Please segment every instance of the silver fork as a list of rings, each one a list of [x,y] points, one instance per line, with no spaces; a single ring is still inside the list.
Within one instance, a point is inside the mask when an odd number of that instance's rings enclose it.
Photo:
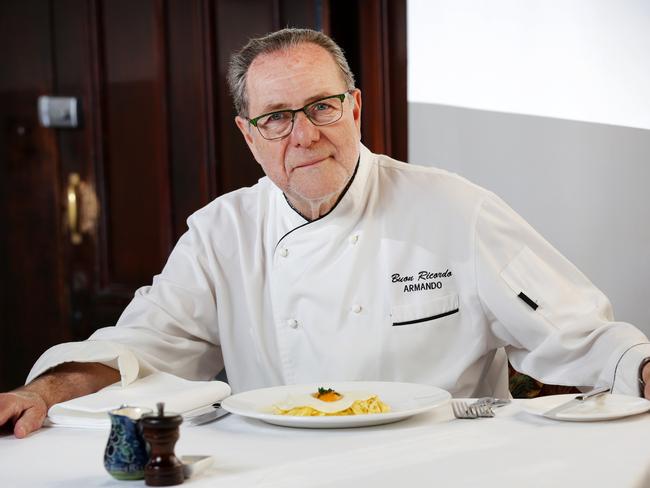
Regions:
[[[488,404],[480,404],[473,407],[477,410],[478,417],[485,418],[490,418],[495,416],[492,406]]]
[[[509,399],[500,399],[492,397],[483,397],[478,399],[472,404],[477,405],[488,405],[494,409],[495,408],[501,407],[509,404],[512,401]]]
[[[477,404],[469,405],[465,401],[458,400],[453,400],[451,403],[454,416],[459,419],[469,419],[495,417],[492,408],[488,405],[483,404],[475,405]]]
[[[453,413],[455,418],[462,419],[471,419],[478,418],[476,412],[471,410],[466,402],[458,400],[453,400],[451,403]]]

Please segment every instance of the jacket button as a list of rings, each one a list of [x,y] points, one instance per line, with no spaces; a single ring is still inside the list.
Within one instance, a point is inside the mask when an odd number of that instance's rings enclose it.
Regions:
[[[287,320],[287,324],[290,328],[295,329],[298,327],[298,322],[297,320],[292,318]]]
[[[287,248],[284,247],[280,249],[280,255],[283,257],[287,257],[289,252]]]
[[[362,306],[358,304],[356,304],[352,306],[352,312],[359,314],[362,310]]]
[[[356,244],[359,238],[360,237],[356,234],[349,236],[349,241],[352,245]]]

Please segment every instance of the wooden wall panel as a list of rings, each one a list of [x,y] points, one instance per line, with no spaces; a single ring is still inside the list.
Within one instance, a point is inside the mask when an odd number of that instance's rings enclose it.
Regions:
[[[211,31],[209,23],[204,22],[203,16],[209,13],[208,4],[200,0],[168,0],[167,5],[167,34],[168,66],[169,136],[172,191],[172,212],[174,236],[175,241],[186,229],[186,219],[190,214],[210,201],[211,157],[211,148],[214,143],[214,135],[211,131],[209,98],[211,62],[208,50],[211,38]]]
[[[383,2],[371,1],[373,2],[361,2],[367,4],[360,14],[358,29],[361,37],[365,42],[359,46],[360,56],[364,61],[359,68],[360,85],[364,96],[370,103],[364,104],[363,109],[365,116],[364,124],[365,130],[365,139],[375,152],[390,154],[392,149],[391,139],[383,136],[391,133],[391,113],[388,86],[389,84],[389,72],[384,58],[381,54],[386,50],[387,39],[384,34],[385,26],[385,15]]]
[[[362,115],[362,140],[372,151],[386,154],[402,161],[407,161],[407,111],[406,72],[406,0],[360,0],[353,2],[346,0],[329,0],[330,34],[344,50],[349,63],[357,79],[357,86],[361,89],[363,102]]]
[[[159,272],[172,246],[170,214],[168,139],[164,27],[164,12],[162,1],[150,0],[112,0],[102,3],[101,20],[104,64],[102,93],[104,100],[104,172],[106,180],[106,200],[103,204],[109,219],[108,227],[105,283],[136,285]]]
[[[34,360],[48,345],[66,340],[65,313],[65,299],[60,293],[65,277],[61,255],[60,237],[58,160],[55,135],[38,125],[36,100],[39,95],[49,92],[53,87],[50,16],[50,4],[36,1],[8,0],[0,3],[0,104],[0,188],[2,204],[0,230],[2,249],[0,256],[0,278],[3,310],[0,319],[0,356],[3,363],[0,388],[4,389],[22,384]]]
[[[386,34],[386,41],[383,55],[386,65],[390,84],[388,88],[388,95],[387,100],[391,107],[390,114],[391,123],[390,132],[391,145],[389,154],[399,160],[408,162],[408,113],[407,90],[407,45],[406,0],[394,0],[390,1],[384,0],[386,7],[384,21],[384,26]]]
[[[263,172],[252,156],[234,122],[235,113],[226,83],[227,70],[230,53],[242,47],[249,38],[259,36],[272,30],[278,18],[274,8],[274,2],[263,0],[217,0],[214,14],[215,18],[216,43],[215,50],[216,57],[215,96],[215,128],[219,136],[216,155],[217,181],[217,193],[222,194],[252,184],[263,176]]]

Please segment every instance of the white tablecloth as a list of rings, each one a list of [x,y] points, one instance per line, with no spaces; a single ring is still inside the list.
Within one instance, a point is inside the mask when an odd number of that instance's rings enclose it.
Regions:
[[[310,487],[371,487],[375,488],[454,487],[625,487],[650,488],[650,414],[603,422],[579,423],[553,421],[526,413],[521,408],[521,400],[498,410],[494,419],[454,420],[449,406],[390,425],[352,429],[313,430],[279,427],[230,415],[214,423],[198,427],[182,427],[176,455],[209,454],[216,458],[213,466],[196,478],[185,481],[186,486],[303,488]],[[113,479],[103,469],[103,456],[108,430],[87,430],[67,428],[47,428],[19,441],[10,435],[0,437],[0,487],[40,486],[73,488],[145,486],[144,481],[122,482]]]

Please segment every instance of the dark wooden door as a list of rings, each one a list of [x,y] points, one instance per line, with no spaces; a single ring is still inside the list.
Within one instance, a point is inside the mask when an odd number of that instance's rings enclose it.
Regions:
[[[36,99],[38,95],[52,92],[54,88],[53,69],[54,62],[51,46],[52,29],[49,9],[46,2],[0,2],[0,287],[0,377],[3,388],[14,386],[22,380],[37,347],[70,339],[70,334],[66,326],[67,312],[66,295],[61,293],[66,274],[62,257],[64,250],[60,236],[60,212],[59,161],[56,134],[39,126],[36,120]]]
[[[113,325],[136,288],[150,283],[186,226],[185,218],[220,194],[254,183],[262,174],[233,123],[234,115],[224,79],[230,54],[248,39],[286,25],[322,28],[340,42],[350,56],[364,94],[363,138],[373,149],[405,158],[406,126],[393,130],[380,117],[404,117],[406,104],[405,77],[405,53],[404,1],[362,0],[355,2],[284,0],[3,0],[0,4],[0,314],[0,391],[21,384],[38,355],[55,343],[84,339],[99,327]],[[36,106],[39,95],[70,96],[79,100],[80,126],[67,129],[44,128],[38,123]],[[75,225],[68,220],[73,209],[79,214]]]

